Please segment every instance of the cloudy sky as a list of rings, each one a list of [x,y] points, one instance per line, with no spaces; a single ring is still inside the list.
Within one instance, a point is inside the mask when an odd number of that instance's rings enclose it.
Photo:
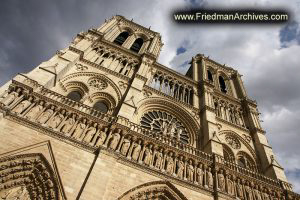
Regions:
[[[0,86],[6,82],[19,72],[26,72],[53,56],[56,51],[69,45],[72,38],[79,32],[93,27],[97,27],[112,16],[117,14],[122,15],[144,26],[161,33],[164,44],[159,61],[167,66],[183,73],[188,69],[186,63],[197,53],[202,53],[222,64],[226,64],[238,70],[243,75],[243,79],[250,97],[257,100],[261,114],[262,124],[267,132],[267,136],[280,162],[285,169],[289,181],[293,183],[295,191],[300,192],[300,133],[299,129],[300,115],[300,15],[300,0],[268,0],[250,0],[246,5],[244,0],[219,1],[215,0],[172,0],[168,1],[158,0],[141,1],[137,0],[116,1],[66,0],[62,1],[13,0],[1,2],[0,11],[1,24],[0,31]],[[276,25],[179,25],[174,22],[171,14],[174,9],[181,8],[195,8],[202,6],[209,8],[235,8],[239,7],[276,8],[284,8],[289,10],[293,16],[289,23]]]

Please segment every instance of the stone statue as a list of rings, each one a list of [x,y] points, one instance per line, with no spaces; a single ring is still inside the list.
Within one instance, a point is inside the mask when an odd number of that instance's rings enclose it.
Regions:
[[[207,185],[209,188],[213,188],[213,177],[210,166],[206,172],[207,184]]]
[[[167,135],[168,133],[168,123],[165,121],[162,122],[161,130],[163,135]]]
[[[65,110],[61,110],[61,112],[57,114],[51,119],[50,119],[48,123],[49,127],[54,129],[58,127],[59,124],[63,121],[65,112],[66,112]]]
[[[253,189],[254,195],[255,200],[262,200],[261,194],[260,193],[258,189],[258,185],[256,185],[254,191]]]
[[[245,188],[245,192],[247,200],[253,200],[253,196],[251,186],[250,188],[249,183],[246,183]]]
[[[239,180],[238,178],[236,187],[237,189],[236,188],[237,195],[239,198],[243,198],[243,189],[241,184],[240,183],[240,178]]]
[[[151,164],[152,158],[152,144],[150,144],[149,147],[146,147],[144,153],[144,164],[149,166]]]
[[[174,173],[174,165],[173,154],[171,151],[168,157],[167,155],[166,162],[167,162],[166,171],[167,173],[172,174]]]
[[[42,113],[40,117],[38,118],[37,122],[41,124],[47,123],[46,122],[51,116],[54,112],[54,108],[55,108],[52,104],[51,107],[46,110],[46,111]]]
[[[194,181],[194,168],[192,160],[189,160],[189,163],[187,167],[188,180],[192,182]]]
[[[16,91],[13,91],[7,95],[4,99],[2,99],[1,103],[2,103],[6,106],[8,106],[13,103],[15,99],[20,95],[18,94],[22,91],[21,90],[19,87]]]
[[[177,133],[176,137],[178,141],[179,141],[183,130],[180,128],[179,128],[177,132]]]
[[[31,109],[30,108],[29,112],[26,113],[25,118],[30,119],[34,119],[36,118],[38,114],[40,114],[43,109],[44,102],[42,101],[40,101],[39,104],[38,104]]]
[[[111,149],[116,150],[116,149],[118,145],[118,143],[120,139],[121,135],[120,136],[121,130],[122,129],[117,129],[117,132],[114,132],[111,137],[111,141],[109,147]]]
[[[183,179],[184,171],[184,169],[185,165],[183,161],[183,158],[184,157],[180,156],[177,165],[178,163],[178,167],[177,174],[178,178]]]
[[[134,144],[134,149],[132,155],[132,159],[136,161],[138,161],[139,156],[141,149],[141,140],[139,140],[137,141],[139,142]]]
[[[107,136],[106,133],[108,130],[107,126],[106,129],[105,127],[103,132],[101,129],[100,133],[99,138],[96,144],[97,148],[98,147],[104,143]]]
[[[202,166],[202,165],[200,162],[199,165],[196,171],[197,174],[198,184],[202,186],[203,184],[203,178],[204,172]]]
[[[88,128],[84,137],[83,141],[87,143],[89,143],[91,141],[97,130],[97,123],[93,123],[93,125]]]
[[[64,134],[68,134],[74,125],[76,121],[76,116],[75,114],[71,114],[71,118],[70,116],[63,124],[61,128],[61,132],[66,133]]]
[[[163,153],[162,155],[163,149],[160,149],[157,153],[156,151],[155,157],[156,161],[155,162],[155,168],[157,169],[161,169],[161,166],[163,158]]]
[[[228,175],[227,183],[228,187],[228,194],[230,195],[234,195],[234,188],[233,181],[231,179],[231,175]]]
[[[225,178],[223,174],[223,170],[220,170],[220,174],[219,172],[217,176],[218,176],[218,187],[221,191],[225,191]]]
[[[85,118],[80,122],[78,123],[73,133],[72,137],[74,137],[76,139],[80,139],[82,137],[82,133],[83,134],[86,127],[86,120]]]
[[[17,114],[20,114],[25,110],[31,105],[31,101],[34,99],[30,96],[27,100],[24,100],[15,107],[12,111],[13,112]]]
[[[270,200],[270,198],[268,194],[267,193],[267,189],[265,189],[265,192],[263,194],[263,200]]]
[[[174,137],[176,134],[176,123],[172,123],[169,127],[169,129],[168,134],[172,137]]]
[[[131,143],[131,137],[129,134],[128,138],[124,138],[123,143],[121,150],[121,154],[125,156],[126,156]]]

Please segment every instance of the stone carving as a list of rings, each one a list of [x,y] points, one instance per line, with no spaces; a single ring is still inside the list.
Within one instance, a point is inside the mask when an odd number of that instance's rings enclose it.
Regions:
[[[84,119],[86,118],[82,119],[82,121],[78,123],[73,133],[72,137],[76,138],[74,139],[79,139],[81,138],[83,133],[84,133],[86,126],[86,119]]]
[[[0,200],[30,200],[30,196],[28,191],[27,190],[25,186],[19,186],[21,187],[16,187],[8,190],[0,191]]]
[[[218,176],[218,187],[221,191],[225,191],[225,178],[223,174],[223,170],[220,170],[220,171],[217,176]]]
[[[247,200],[253,200],[253,196],[251,187],[249,185],[251,184],[247,183],[246,182],[245,189],[245,195]]]
[[[151,164],[152,158],[152,144],[149,144],[149,147],[146,147],[144,153],[144,164],[149,166]]]
[[[109,145],[109,148],[115,150],[116,150],[117,147],[121,136],[120,133],[121,133],[121,129],[117,129],[117,131],[113,133],[111,137],[111,141]]]
[[[167,164],[166,167],[166,171],[167,173],[172,174],[174,173],[174,165],[173,152],[170,152],[166,159]]]
[[[213,177],[210,166],[206,172],[207,184],[207,185],[209,188],[213,188]]]
[[[185,165],[183,159],[183,158],[184,157],[180,156],[178,161],[177,164],[178,165],[177,176],[178,178],[183,179]]]
[[[71,114],[71,118],[70,116],[63,124],[61,128],[61,132],[67,134],[69,134],[70,131],[74,125],[76,121],[77,116],[75,114]]]
[[[256,185],[253,191],[255,200],[262,200],[262,198],[259,190],[258,189],[258,185]]]
[[[238,198],[242,199],[244,195],[243,194],[243,187],[240,182],[240,179],[237,179],[236,189],[237,197],[240,197]]]
[[[191,160],[189,160],[189,163],[187,167],[187,172],[188,180],[192,182],[194,181],[194,170],[193,161]]]
[[[13,91],[8,94],[4,99],[2,99],[1,103],[2,103],[6,106],[7,106],[11,105],[14,101],[19,95],[21,91],[21,89],[19,88],[15,91]]]
[[[65,110],[61,110],[61,112],[57,114],[51,119],[49,120],[48,124],[50,128],[56,129],[63,120],[64,119],[64,115],[66,112]]]
[[[46,123],[49,118],[51,117],[54,112],[55,107],[52,105],[51,106],[51,107],[46,110],[46,111],[42,113],[40,117],[38,118],[37,122],[41,124],[42,124]]]
[[[163,152],[162,154],[163,150],[162,147],[157,153],[156,151],[155,158],[155,167],[154,165],[155,168],[160,170],[161,168],[163,157]]]
[[[267,189],[265,189],[263,193],[263,200],[270,200],[270,198],[267,192]]]
[[[235,149],[239,149],[241,148],[241,144],[238,139],[234,136],[230,134],[226,134],[225,139],[228,144],[229,145],[233,148]]]
[[[82,140],[87,143],[88,143],[90,142],[97,131],[97,125],[98,125],[97,123],[93,123],[93,125],[88,128],[85,134],[82,135],[84,136],[80,137],[84,139]]]
[[[104,144],[105,140],[107,136],[106,134],[108,130],[107,126],[106,129],[105,127],[103,132],[101,129],[98,140],[96,144],[97,148],[98,147],[103,144]]]
[[[89,68],[88,67],[80,64],[75,64],[76,66],[76,70],[79,71],[85,71]]]
[[[173,138],[179,140],[184,143],[189,143],[190,138],[186,128],[176,117],[166,112],[162,111],[150,111],[146,113],[145,113],[141,119],[141,126],[143,127],[162,134],[162,135]]]
[[[88,81],[88,85],[98,90],[102,90],[108,87],[108,86],[107,82],[103,80],[100,78],[96,78],[98,77],[94,78],[93,78]]]
[[[203,178],[204,174],[203,167],[201,163],[199,163],[199,164],[196,171],[197,175],[197,178],[198,184],[202,186],[203,184]]]
[[[25,110],[31,105],[31,101],[34,99],[30,96],[29,98],[24,100],[15,107],[12,111],[13,113],[20,114]]]
[[[231,175],[228,175],[227,186],[228,184],[228,194],[230,195],[234,195],[234,184],[232,180],[231,179]]]
[[[129,149],[131,142],[130,140],[131,138],[130,134],[127,138],[124,138],[123,143],[121,150],[121,154],[125,156],[126,156]]]
[[[43,109],[44,102],[42,101],[40,101],[39,104],[38,104],[31,109],[30,108],[29,112],[26,113],[25,118],[34,120],[37,116],[39,114],[40,114]]]
[[[134,144],[134,149],[132,153],[132,159],[136,161],[138,161],[139,156],[141,149],[141,140],[138,140],[138,142]]]

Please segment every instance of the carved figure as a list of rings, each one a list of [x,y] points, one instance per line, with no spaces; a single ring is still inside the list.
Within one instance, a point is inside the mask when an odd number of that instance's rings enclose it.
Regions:
[[[89,143],[95,134],[97,130],[97,123],[93,123],[93,125],[88,128],[84,137],[83,141],[87,143]]]
[[[76,121],[76,115],[74,114],[72,114],[71,117],[66,120],[62,126],[61,131],[62,132],[66,134],[67,134],[69,133],[71,129],[74,125]]]
[[[254,194],[254,198],[257,200],[262,200],[261,194],[260,193],[258,189],[258,185],[256,185],[254,191],[253,189]]]
[[[203,178],[204,172],[202,168],[202,164],[200,163],[196,171],[197,174],[198,184],[202,186],[203,184]]]
[[[36,118],[39,113],[40,115],[40,113],[43,109],[44,102],[42,101],[40,101],[39,104],[38,104],[31,109],[29,111],[25,116],[27,119],[35,119],[35,116]]]
[[[19,87],[16,91],[13,91],[10,93],[3,99],[2,100],[1,102],[6,106],[8,106],[13,103],[15,99],[20,95],[18,94],[22,91],[21,90]]]
[[[147,146],[144,152],[144,158],[145,156],[144,160],[144,164],[149,166],[151,164],[152,158],[152,144],[150,144],[148,148]]]
[[[138,140],[138,143],[135,143],[134,148],[132,155],[132,159],[136,161],[138,160],[141,149],[141,140]]]
[[[237,195],[239,198],[243,198],[243,189],[241,184],[240,183],[240,178],[239,180],[238,178],[236,187],[237,189],[236,188]]]
[[[65,112],[67,111],[63,110],[61,112],[57,114],[51,119],[50,119],[48,123],[49,127],[54,129],[57,128],[59,124],[63,121]]]
[[[54,107],[52,104],[51,107],[46,110],[46,111],[42,113],[40,117],[38,118],[37,122],[42,124],[46,123],[46,122],[51,116],[54,112]]]
[[[194,181],[194,168],[192,160],[189,160],[189,163],[187,167],[188,180],[192,182]]]
[[[210,166],[206,172],[207,184],[207,185],[209,188],[213,188],[213,177]]]
[[[31,96],[26,100],[24,100],[13,109],[12,112],[17,113],[15,114],[20,114],[25,110],[31,105],[31,102],[33,98]]]
[[[219,188],[221,191],[225,191],[225,178],[223,174],[223,170],[220,170],[220,173],[218,173],[218,184]]]
[[[86,127],[86,119],[83,119],[82,121],[78,123],[76,127],[72,136],[73,137],[76,139],[80,139],[82,134],[83,134],[84,131]]]
[[[157,152],[156,152],[155,156],[156,156],[155,168],[160,169],[161,169],[162,160],[163,158],[163,154],[162,153],[163,149],[161,149]]]
[[[231,175],[228,175],[227,186],[228,184],[228,194],[233,195],[234,195],[234,188],[233,181],[231,179]]]
[[[128,138],[126,138],[123,140],[123,144],[121,150],[121,154],[125,156],[126,156],[131,143],[130,138],[131,140],[131,136],[128,136]]]
[[[253,200],[252,190],[250,186],[249,187],[249,183],[248,182],[245,186],[245,192],[247,200]]]
[[[104,143],[107,136],[106,134],[108,129],[107,127],[103,129],[105,130],[103,132],[101,129],[100,133],[99,138],[96,144],[97,148],[98,147]]]
[[[177,174],[178,178],[179,178],[183,179],[184,169],[185,165],[183,161],[183,157],[181,156],[180,155],[178,162],[178,167]]]
[[[120,136],[121,129],[117,129],[117,132],[113,133],[110,145],[109,146],[110,149],[116,150],[118,143],[120,139],[121,135]]]
[[[166,171],[166,172],[170,174],[173,174],[174,170],[174,165],[173,154],[171,151],[168,157],[167,155],[166,162],[167,162]]]

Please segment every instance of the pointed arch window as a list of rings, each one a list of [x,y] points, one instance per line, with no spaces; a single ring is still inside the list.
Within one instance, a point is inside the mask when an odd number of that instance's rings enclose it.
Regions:
[[[225,81],[223,77],[221,76],[219,76],[219,82],[220,88],[222,92],[227,93],[227,90]]]
[[[207,77],[210,82],[213,82],[213,76],[210,70],[207,70]]]
[[[125,31],[121,33],[120,33],[114,41],[114,43],[115,43],[121,46],[126,40],[128,38],[129,34],[129,33]]]
[[[79,102],[82,98],[82,94],[78,91],[71,91],[67,96],[68,98],[74,101]]]
[[[142,38],[137,38],[134,42],[130,48],[130,50],[131,50],[137,53],[139,52],[144,42]]]
[[[106,113],[108,112],[108,106],[103,101],[99,101],[95,103],[93,107],[95,109],[101,112]]]

